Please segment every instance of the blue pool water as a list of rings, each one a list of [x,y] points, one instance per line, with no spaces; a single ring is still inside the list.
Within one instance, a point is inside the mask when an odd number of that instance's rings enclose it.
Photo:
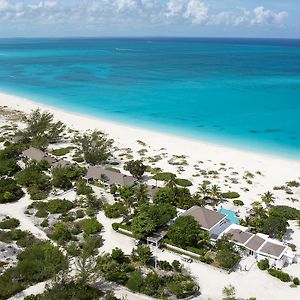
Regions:
[[[236,215],[234,211],[225,209],[223,208],[221,208],[218,212],[227,216],[228,219],[234,224],[235,224],[239,223],[239,219]]]
[[[211,142],[282,155],[300,159],[300,40],[214,39],[145,39],[0,39],[0,90],[61,108],[90,115]]]

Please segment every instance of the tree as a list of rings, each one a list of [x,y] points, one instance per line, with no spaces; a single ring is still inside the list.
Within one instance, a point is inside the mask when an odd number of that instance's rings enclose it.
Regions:
[[[270,192],[269,191],[265,193],[264,193],[262,197],[262,200],[266,205],[268,208],[273,202],[274,204],[275,199],[274,195]]]
[[[149,264],[153,259],[152,251],[151,250],[149,246],[145,245],[140,245],[135,249],[133,249],[132,254],[132,258],[135,260],[140,262],[145,265]]]
[[[126,257],[123,251],[119,248],[114,248],[112,251],[111,257],[120,264],[124,262],[125,262],[126,258]]]
[[[30,139],[32,145],[38,148],[42,149],[46,148],[49,143],[54,143],[60,141],[62,138],[62,134],[66,127],[61,121],[54,122],[54,115],[48,112],[43,112],[39,109],[32,111],[32,113],[27,117],[25,121],[27,125],[26,129],[20,134],[24,137]]]
[[[229,287],[224,287],[222,292],[223,294],[223,300],[235,300],[235,287],[231,285],[227,286]]]
[[[286,232],[287,228],[289,225],[286,219],[286,218],[278,216],[271,215],[264,219],[263,218],[262,227],[262,232],[267,234],[274,238],[280,239],[280,241]]]
[[[82,227],[83,225],[83,230],[86,235],[94,234],[101,231],[103,227],[104,226],[100,223],[98,221],[96,218],[91,218],[89,219],[85,219],[81,221]]]
[[[211,192],[211,190],[209,186],[209,183],[206,181],[205,181],[200,185],[199,186],[197,192],[198,197],[201,198],[205,198],[209,196]]]
[[[124,166],[124,170],[129,171],[132,176],[139,180],[141,179],[143,175],[146,170],[147,166],[145,166],[141,160],[130,160],[132,161],[128,161]]]
[[[60,244],[62,244],[70,240],[72,236],[71,233],[67,227],[64,223],[58,223],[54,225],[54,230],[52,234],[51,233],[51,238],[56,241]]]
[[[148,236],[156,229],[156,225],[155,223],[149,216],[146,212],[139,213],[139,214],[133,218],[131,226],[132,231],[135,237],[140,239]]]
[[[200,226],[196,220],[191,216],[179,216],[175,221],[170,227],[167,235],[168,237],[174,244],[179,246],[185,248],[189,246],[195,246],[197,242],[199,234],[200,234],[201,230]]]
[[[210,191],[210,195],[211,193],[212,198],[217,199],[219,199],[220,198],[222,194],[219,186],[216,185],[212,185]]]
[[[147,185],[143,184],[138,184],[140,185],[135,186],[134,191],[134,197],[139,205],[147,203],[149,199],[148,194],[148,192]]]
[[[9,178],[5,179],[4,178],[0,178],[0,203],[4,203],[13,202],[18,200],[23,197],[24,194],[21,188],[16,184],[15,180]]]
[[[77,135],[74,139],[74,143],[78,145],[83,153],[86,162],[93,165],[102,164],[106,162],[111,155],[111,150],[113,142],[113,139],[108,139],[106,134],[101,131],[94,130],[91,134],[86,133],[81,136]]]
[[[137,270],[133,272],[129,278],[128,282],[126,283],[126,287],[130,289],[131,291],[136,292],[140,292],[143,285],[143,278],[141,272],[142,271]]]

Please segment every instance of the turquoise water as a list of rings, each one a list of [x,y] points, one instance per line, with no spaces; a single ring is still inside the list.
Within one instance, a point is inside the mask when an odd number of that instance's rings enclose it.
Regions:
[[[234,211],[225,209],[223,208],[221,208],[218,212],[227,216],[227,220],[228,218],[233,224],[237,224],[239,223],[239,219],[236,215]]]
[[[288,156],[300,159],[300,40],[214,39],[144,39],[0,39],[0,90],[14,94],[24,96],[43,103],[65,109],[90,115],[215,143]]]

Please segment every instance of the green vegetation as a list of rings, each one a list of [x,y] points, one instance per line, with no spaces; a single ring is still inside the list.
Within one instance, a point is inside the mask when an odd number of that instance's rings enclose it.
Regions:
[[[227,193],[222,193],[222,197],[226,199],[233,199],[238,198],[240,197],[239,193],[235,192],[225,192]]]
[[[132,254],[132,259],[141,263],[144,265],[148,265],[153,260],[153,256],[150,247],[145,245],[140,245],[135,249],[133,249]]]
[[[113,142],[113,140],[107,138],[106,134],[100,131],[94,131],[90,134],[86,133],[81,136],[77,135],[74,140],[74,141],[80,148],[86,162],[93,165],[102,164],[106,162],[111,155],[111,149]]]
[[[257,261],[257,265],[260,270],[265,270],[269,269],[269,261],[267,258],[262,260],[258,262]]]
[[[133,218],[131,224],[131,228],[133,233],[136,238],[143,238],[148,236],[155,231],[160,227],[164,225],[172,218],[176,215],[176,208],[169,204],[145,204],[139,207],[137,214]]]
[[[66,126],[60,121],[54,123],[54,115],[48,112],[42,112],[38,109],[32,112],[25,121],[27,125],[26,129],[20,133],[24,138],[29,140],[31,145],[37,148],[41,149],[45,149],[49,143],[54,143],[60,141],[62,138],[62,134],[64,131]]]
[[[185,248],[189,246],[195,246],[197,245],[198,237],[200,234],[201,230],[200,226],[196,220],[191,216],[179,216],[175,221],[170,227],[167,234],[168,238],[172,241],[173,244],[180,247]]]
[[[61,148],[53,150],[51,153],[56,156],[63,156],[69,153],[70,153],[70,151],[74,148],[70,147],[65,147],[67,148]]]
[[[33,163],[28,164],[25,169],[22,170],[15,174],[15,178],[17,183],[28,188],[27,190],[30,195],[32,200],[38,200],[45,199],[48,195],[51,188],[50,178],[46,175],[43,173],[43,169],[40,163],[31,162]]]
[[[152,178],[155,180],[160,181],[169,181],[173,176],[177,176],[175,174],[168,172],[163,172],[155,174]]]
[[[119,202],[115,202],[114,204],[110,205],[108,204],[104,205],[103,209],[104,209],[105,216],[109,218],[118,218],[122,216],[126,213],[126,209],[123,203]]]
[[[70,231],[65,223],[58,223],[54,225],[54,226],[52,234],[50,236],[53,240],[57,241],[59,244],[63,244],[66,242],[70,241],[72,237],[72,235]]]
[[[241,258],[239,254],[234,252],[234,244],[230,241],[226,235],[224,235],[216,241],[216,245],[215,246],[217,250],[216,259],[217,264],[222,268],[229,270],[235,266]]]
[[[130,160],[132,161],[128,161],[124,166],[124,170],[129,171],[132,176],[139,180],[141,179],[143,175],[146,170],[147,167],[145,166],[141,160]]]
[[[73,299],[80,300],[98,300],[103,293],[99,289],[91,287],[91,286],[86,284],[82,284],[72,281],[68,282],[64,282],[60,283],[56,283],[45,291],[43,294],[33,295],[25,297],[24,300],[52,300],[56,299],[67,300]]]
[[[52,214],[61,214],[66,213],[75,206],[73,204],[71,201],[67,200],[57,199],[52,199],[54,200],[50,200],[47,202],[35,202],[30,205],[29,208],[35,208],[39,210],[45,210]]]
[[[188,187],[192,186],[192,182],[190,180],[186,179],[184,179],[176,178],[175,181],[178,186],[184,187]]]
[[[241,200],[233,200],[233,204],[237,206],[243,206],[244,204],[245,203]]]
[[[22,190],[16,183],[16,181],[10,178],[4,179],[6,178],[0,178],[0,203],[4,203],[13,202],[18,200],[23,197],[24,194]]]
[[[14,218],[8,218],[0,222],[0,229],[10,229],[17,228],[20,224],[19,220]]]
[[[80,178],[80,176],[84,175],[86,170],[84,168],[74,167],[76,166],[71,166],[69,167],[57,167],[52,169],[52,183],[54,187],[66,190],[70,189],[73,186],[72,181],[74,181]]]
[[[100,232],[102,230],[103,226],[101,223],[100,224],[96,218],[91,218],[89,219],[83,219],[80,223],[82,226],[83,230],[86,235],[94,234]]]
[[[0,299],[6,299],[19,292],[31,285],[51,278],[61,270],[66,270],[68,266],[68,262],[58,248],[52,246],[50,242],[37,242],[32,245],[27,247],[18,257],[18,261],[17,266],[9,269],[0,276]]]
[[[279,279],[284,282],[290,282],[291,280],[291,278],[289,274],[281,271],[280,270],[272,269],[268,269],[268,273],[274,277],[275,277]]]
[[[269,210],[269,214],[275,216],[282,217],[288,220],[300,220],[300,210],[287,206],[282,205],[280,206],[274,206]]]
[[[78,195],[91,195],[93,193],[93,189],[89,186],[87,184],[85,180],[81,179],[80,178],[77,182],[76,189]]]
[[[107,254],[102,255],[98,260],[98,267],[106,280],[115,282],[127,286],[131,291],[143,293],[152,297],[159,298],[159,299],[164,298],[168,299],[176,297],[180,299],[193,295],[197,290],[198,288],[192,278],[182,273],[180,267],[178,272],[174,269],[167,275],[160,275],[152,270],[146,272],[142,272],[139,263],[142,261],[135,260],[131,257],[125,256],[120,249],[115,249],[118,251],[112,253],[111,255]],[[147,251],[147,258],[148,256],[148,249]]]

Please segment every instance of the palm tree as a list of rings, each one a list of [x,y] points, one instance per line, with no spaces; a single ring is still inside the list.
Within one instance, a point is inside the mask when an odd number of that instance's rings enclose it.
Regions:
[[[204,182],[200,185],[199,186],[197,192],[198,196],[203,198],[203,199],[207,197],[208,197],[211,192],[211,190],[209,186],[209,183],[205,182]]]
[[[220,198],[222,194],[221,195],[221,190],[219,186],[216,185],[212,185],[212,186],[210,190],[210,195],[213,197],[211,198],[218,199]]]
[[[165,187],[167,187],[173,190],[176,190],[177,186],[176,179],[176,175],[174,174],[170,174],[170,175],[169,179],[165,185]]]
[[[148,192],[147,185],[143,184],[140,184],[136,186],[134,192],[134,196],[138,203],[138,205],[144,204],[144,203],[148,202],[149,198],[148,196]]]
[[[262,197],[262,201],[267,205],[265,206],[270,206],[273,202],[274,204],[275,198],[274,196],[271,192],[267,191],[269,192],[264,193]]]

